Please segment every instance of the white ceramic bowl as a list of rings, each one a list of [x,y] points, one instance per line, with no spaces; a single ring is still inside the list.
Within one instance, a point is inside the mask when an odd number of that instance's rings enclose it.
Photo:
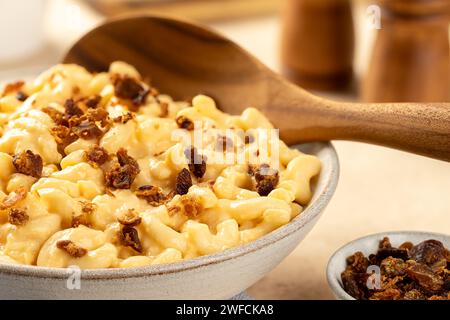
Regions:
[[[434,239],[442,242],[446,248],[450,248],[450,235],[446,235],[437,233],[414,231],[396,231],[391,232],[387,232],[370,235],[353,241],[345,245],[336,251],[330,259],[327,268],[327,274],[328,282],[336,298],[340,300],[356,300],[344,290],[341,278],[341,273],[346,269],[346,258],[358,251],[360,251],[366,255],[377,253],[379,243],[385,236],[389,237],[390,241],[393,246],[399,246],[406,241],[410,241],[415,245],[425,240]]]
[[[278,265],[298,244],[307,234],[315,224],[334,193],[338,181],[339,165],[335,150],[330,143],[310,143],[299,147],[302,151],[318,156],[322,163],[322,171],[316,182],[313,199],[303,212],[288,224],[253,242],[220,253],[171,264],[127,269],[105,269],[81,271],[80,289],[69,290],[66,282],[71,281],[75,275],[66,269],[49,268],[30,266],[0,265],[0,300],[5,299],[227,299],[241,292],[252,285]]]

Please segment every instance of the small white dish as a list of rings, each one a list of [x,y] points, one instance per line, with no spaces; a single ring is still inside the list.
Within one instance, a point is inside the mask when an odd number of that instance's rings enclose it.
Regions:
[[[11,299],[173,299],[227,299],[236,295],[252,285],[273,269],[291,252],[313,227],[333,195],[338,181],[339,167],[337,155],[330,142],[318,142],[297,146],[300,150],[317,156],[322,161],[322,171],[314,186],[314,194],[312,200],[302,213],[286,225],[253,242],[215,254],[171,264],[125,269],[109,269],[81,270],[77,274],[76,270],[17,265],[0,265],[0,300]],[[81,275],[80,288],[77,290],[77,280]]]
[[[415,245],[423,241],[431,239],[437,240],[442,242],[446,248],[450,248],[450,235],[429,232],[411,231],[395,231],[391,232],[384,232],[363,237],[355,240],[345,245],[336,251],[330,259],[327,268],[327,277],[329,285],[337,299],[342,300],[356,300],[344,290],[341,278],[341,273],[346,269],[346,258],[358,251],[360,251],[366,256],[377,253],[379,242],[385,237],[389,237],[391,244],[398,247],[403,243],[408,241],[413,243]]]

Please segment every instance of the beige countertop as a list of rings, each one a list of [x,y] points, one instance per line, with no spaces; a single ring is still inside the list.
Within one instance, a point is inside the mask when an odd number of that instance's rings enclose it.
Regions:
[[[274,270],[249,290],[250,295],[257,299],[327,299],[333,298],[326,282],[325,270],[327,262],[332,253],[342,245],[356,238],[373,233],[395,230],[424,230],[450,234],[450,164],[385,148],[352,142],[335,142],[341,165],[340,181],[335,195],[321,219],[311,232],[292,254]],[[275,16],[248,21],[214,24],[213,26],[241,44],[274,70],[278,69],[279,22]],[[47,49],[48,53],[35,55],[34,61],[20,64],[24,67],[20,71],[0,69],[0,80],[23,77],[28,74],[35,73],[50,64],[56,63],[61,52],[85,30],[99,22],[102,18],[90,12],[87,16],[80,16],[75,29],[73,23],[65,29],[63,16],[52,22],[59,27],[49,26],[52,42]],[[356,70],[361,74],[370,46],[371,35],[361,27],[357,27],[359,43],[356,62]],[[52,0],[56,5],[61,6],[71,1],[63,0]],[[354,99],[353,97],[345,96],[340,99]],[[76,8],[68,7],[76,12]]]

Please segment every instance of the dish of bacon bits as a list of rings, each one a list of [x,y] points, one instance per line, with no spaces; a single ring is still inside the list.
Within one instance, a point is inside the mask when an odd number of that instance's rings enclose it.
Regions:
[[[450,300],[450,251],[438,240],[427,240],[415,245],[410,242],[403,243],[398,248],[391,245],[389,238],[385,237],[380,241],[378,250],[375,254],[371,254],[367,257],[361,252],[357,252],[347,258],[347,266],[341,277],[344,288],[347,293],[356,299],[367,300]]]

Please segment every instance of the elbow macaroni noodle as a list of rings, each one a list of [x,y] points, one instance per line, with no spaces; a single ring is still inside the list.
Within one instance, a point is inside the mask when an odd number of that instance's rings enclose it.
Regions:
[[[113,62],[108,72],[93,74],[76,65],[58,65],[41,74],[35,81],[23,84],[20,90],[26,94],[24,102],[15,97],[15,92],[4,92],[0,97],[0,201],[4,202],[15,193],[25,189],[25,196],[9,207],[0,207],[0,263],[33,265],[62,268],[75,265],[85,269],[102,268],[125,268],[174,262],[222,251],[254,240],[291,221],[311,199],[311,179],[319,174],[321,165],[317,158],[289,148],[273,134],[273,126],[257,109],[247,108],[239,117],[220,112],[211,98],[199,94],[191,103],[173,101],[170,96],[154,93],[147,95],[137,109],[116,94],[113,76],[133,78],[146,88],[138,72],[131,66],[122,62]],[[67,99],[79,100],[90,96],[99,96],[99,106],[107,110],[111,119],[133,112],[129,121],[113,122],[101,136],[75,139],[62,148],[52,131],[56,124],[53,119],[45,110],[48,106],[63,113]],[[104,167],[86,160],[86,150],[98,145],[112,155],[124,148],[137,163],[140,170],[129,188],[112,188],[107,185]],[[15,155],[28,150],[42,158],[42,175],[38,178],[17,171],[14,163]],[[257,174],[251,174],[249,167],[253,158],[278,172],[276,177],[263,192],[254,187]],[[186,148],[190,143],[205,157],[206,167],[200,179],[186,161]],[[169,196],[164,203],[152,203],[135,192],[142,186],[155,186]],[[174,194],[179,174],[183,169],[191,172],[192,182],[185,194]],[[127,211],[136,214],[139,223],[130,227],[119,220]],[[15,208],[27,213],[24,224],[14,224],[11,217]],[[191,132],[178,124],[178,119],[187,119],[196,126]],[[61,247],[68,243],[83,249],[74,253]],[[75,217],[86,216],[86,222],[74,226]],[[129,245],[130,238],[139,237],[139,247]],[[251,132],[251,142],[239,132]],[[86,210],[86,204],[90,205],[91,210]],[[262,150],[268,154],[265,159]]]

